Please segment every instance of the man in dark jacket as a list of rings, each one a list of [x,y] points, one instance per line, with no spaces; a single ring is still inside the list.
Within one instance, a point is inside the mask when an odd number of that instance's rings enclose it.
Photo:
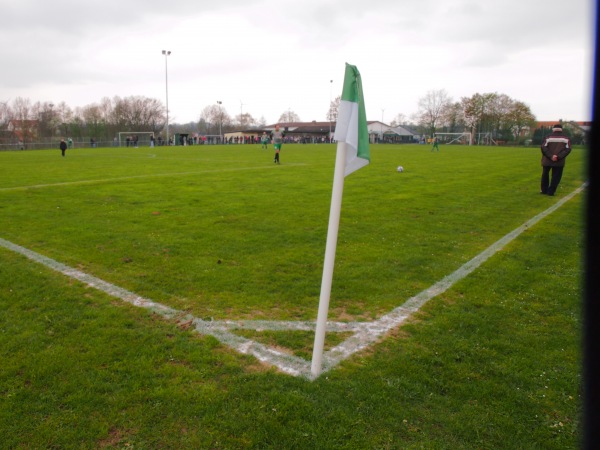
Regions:
[[[65,156],[65,152],[67,148],[67,144],[63,138],[60,142],[60,146],[59,146],[63,157]]]
[[[560,182],[565,164],[565,160],[571,151],[571,140],[563,132],[562,125],[558,124],[553,126],[551,134],[544,139],[541,146],[542,158],[541,163],[542,167],[541,188],[541,194],[553,196]],[[550,171],[552,173],[550,180]]]

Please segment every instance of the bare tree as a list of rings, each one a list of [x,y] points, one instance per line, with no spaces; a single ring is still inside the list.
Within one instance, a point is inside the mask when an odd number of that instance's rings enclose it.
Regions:
[[[199,133],[204,135],[211,134],[210,131],[209,126],[210,128],[210,123],[206,120],[202,118],[200,118],[197,125],[197,129]]]
[[[294,112],[291,110],[289,110],[282,113],[278,120],[278,122],[283,123],[287,123],[300,122],[301,120],[299,116]]]
[[[200,120],[208,124],[210,132],[206,134],[219,134],[230,128],[232,121],[230,116],[226,110],[220,105],[209,105],[204,108],[200,116]]]
[[[37,108],[35,109],[28,98],[17,97],[14,101],[11,109],[13,117],[11,118],[15,121],[15,126],[13,130],[15,134],[23,143],[32,142],[36,134],[37,124],[36,116]]]
[[[244,114],[237,115],[235,118],[234,122],[240,123],[239,124],[240,128],[254,128],[257,126],[257,122],[255,118],[249,113],[242,113]]]
[[[117,130],[126,131],[149,131],[158,132],[163,126],[166,121],[165,117],[166,111],[161,102],[155,99],[139,96],[134,96],[123,98],[117,96],[112,100],[111,124],[115,126]],[[105,109],[109,107],[107,100],[105,100],[103,106],[94,105],[100,116],[107,114]]]
[[[54,104],[50,102],[45,102],[37,106],[38,114],[38,132],[40,137],[53,137],[55,132],[57,123],[55,119],[54,108]]]
[[[104,136],[105,129],[106,123],[104,119],[102,114],[102,110],[100,106],[96,104],[91,104],[81,108],[81,116],[83,120],[85,129],[87,135],[98,138],[100,136]]]
[[[8,103],[9,102],[0,102],[0,127],[5,128],[3,127],[7,125],[11,115],[10,110]]]
[[[60,130],[62,134],[66,137],[70,134],[70,123],[72,122],[74,115],[72,109],[63,101],[58,104],[55,111],[56,115],[56,119],[59,125]]]
[[[13,102],[11,110],[12,111],[13,119],[20,120],[32,120],[32,105],[30,99],[27,98],[17,97]]]
[[[460,102],[455,102],[447,105],[443,112],[442,117],[442,123],[446,128],[448,132],[463,132],[467,125],[465,121],[463,108]]]
[[[444,89],[429,91],[425,96],[419,99],[417,116],[419,124],[430,131],[432,135],[434,134],[445,109],[452,103],[452,100]]]
[[[341,100],[341,96],[339,96],[330,102],[330,105],[326,115],[326,120],[330,122],[337,122],[339,107]]]
[[[390,126],[395,127],[408,124],[408,120],[406,115],[402,113],[398,113],[395,118],[394,117],[390,123]]]
[[[7,130],[11,117],[11,113],[10,108],[7,102],[0,102],[0,143],[10,142],[10,132],[4,132]]]

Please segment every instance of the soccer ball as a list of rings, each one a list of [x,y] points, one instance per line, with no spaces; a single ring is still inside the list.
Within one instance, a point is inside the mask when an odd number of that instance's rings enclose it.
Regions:
[[[404,170],[405,169],[401,166],[398,166],[397,168],[397,172],[403,172]]]

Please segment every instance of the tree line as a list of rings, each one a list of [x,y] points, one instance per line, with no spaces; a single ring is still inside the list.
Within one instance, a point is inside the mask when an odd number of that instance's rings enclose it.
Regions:
[[[111,141],[118,132],[154,132],[157,136],[165,130],[167,110],[161,101],[141,96],[119,97],[103,98],[100,102],[72,109],[64,101],[57,104],[50,102],[32,102],[28,99],[19,97],[11,103],[0,101],[0,141],[6,142],[15,138],[8,128],[9,121],[19,121],[20,133],[24,141],[42,141],[61,136],[68,136],[75,139],[94,138],[100,141]],[[474,138],[474,143],[487,143],[491,140],[519,143],[529,140],[541,142],[545,130],[537,130],[536,118],[527,104],[500,93],[478,93],[455,102],[444,89],[428,91],[418,102],[418,111],[408,120],[405,115],[399,113],[389,125],[396,126],[405,126],[420,134],[430,136],[442,132],[470,132]],[[265,118],[256,119],[247,111],[233,116],[220,103],[207,106],[200,113],[198,122],[183,124],[169,124],[172,133],[197,133],[203,135],[220,135],[229,131],[257,129],[266,125]],[[326,120],[335,122],[340,101],[338,96],[330,104],[325,116]],[[280,116],[278,122],[301,122],[300,118],[293,110],[286,110]],[[567,127],[567,131],[576,142],[584,139],[579,129]]]
[[[464,97],[455,102],[444,89],[430,91],[418,100],[418,112],[411,117],[412,122],[408,121],[405,115],[399,114],[392,123],[393,126],[404,125],[417,129],[420,134],[432,136],[437,133],[453,133],[470,132],[474,140],[473,144],[488,144],[500,141],[521,144],[527,141],[537,144],[541,143],[544,136],[550,133],[549,129],[538,128],[536,118],[527,104],[521,101],[513,99],[505,94],[495,93],[477,93],[469,97]],[[580,128],[566,121],[565,131],[572,137],[574,143],[582,143],[584,135]]]
[[[120,97],[116,96],[111,99],[106,97],[99,102],[81,107],[71,108],[64,102],[57,103],[49,102],[33,102],[26,98],[18,97],[12,103],[0,102],[0,142],[15,141],[15,133],[9,129],[10,121],[17,122],[21,139],[26,142],[47,141],[57,137],[70,137],[77,140],[93,138],[99,141],[111,141],[120,132],[152,132],[159,136],[166,128],[167,110],[160,100],[140,96]],[[265,118],[256,119],[248,112],[233,116],[220,104],[206,106],[200,113],[198,122],[168,124],[172,133],[197,133],[203,135],[219,135],[237,129],[255,129],[266,125]],[[299,122],[300,118],[294,111],[289,110],[282,112],[279,122]]]
[[[27,142],[31,142],[35,139],[40,140],[50,139],[59,136],[68,136],[73,138],[94,137],[101,139],[111,140],[119,131],[149,131],[157,133],[161,131],[165,124],[165,116],[166,110],[160,101],[140,96],[134,96],[123,98],[117,96],[111,99],[105,97],[98,103],[72,109],[64,101],[57,104],[50,102],[32,102],[28,99],[19,97],[11,103],[0,103],[0,129],[5,131],[3,137],[7,140],[6,132],[11,121],[17,122],[22,139]]]

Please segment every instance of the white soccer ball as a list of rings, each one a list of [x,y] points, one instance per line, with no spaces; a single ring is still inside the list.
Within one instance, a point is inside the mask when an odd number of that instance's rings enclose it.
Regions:
[[[405,169],[401,166],[398,166],[397,168],[397,172],[403,172],[404,170]]]

